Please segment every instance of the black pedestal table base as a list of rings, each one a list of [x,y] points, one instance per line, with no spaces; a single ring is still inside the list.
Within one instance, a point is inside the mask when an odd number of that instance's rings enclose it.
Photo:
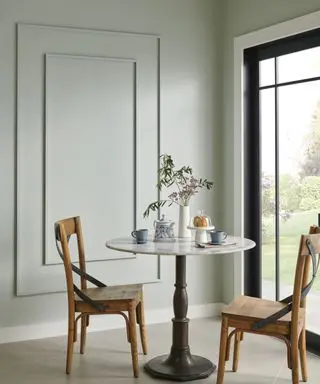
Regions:
[[[173,340],[170,354],[156,357],[147,362],[144,368],[150,374],[155,377],[179,381],[188,381],[205,378],[215,371],[216,367],[211,361],[203,357],[191,354],[188,342],[189,332],[188,328],[189,324],[189,319],[187,318],[188,302],[188,298],[186,288],[186,255],[181,256],[176,256],[176,275],[175,290],[173,300],[173,307],[175,316],[172,320],[172,336]]]
[[[184,361],[171,361],[171,355],[164,355],[156,357],[150,360],[145,366],[145,370],[153,376],[155,377],[179,381],[188,381],[205,378],[209,376],[217,368],[212,362],[205,358],[200,356],[194,355],[191,356],[189,352],[189,358]]]

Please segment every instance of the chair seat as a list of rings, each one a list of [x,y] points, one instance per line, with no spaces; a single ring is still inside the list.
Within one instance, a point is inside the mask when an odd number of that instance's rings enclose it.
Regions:
[[[301,369],[301,377],[304,382],[308,381],[305,319],[306,315],[306,296],[310,289],[314,280],[319,263],[320,247],[320,227],[311,226],[307,235],[301,235],[298,249],[298,253],[294,276],[294,283],[292,295],[285,301],[292,301],[288,309],[288,304],[277,301],[251,297],[242,295],[237,298],[222,310],[218,369],[216,384],[224,384],[225,363],[230,359],[231,339],[234,338],[232,371],[236,372],[238,368],[240,346],[245,333],[258,334],[274,337],[283,341],[287,349],[287,365],[291,372],[292,384],[299,384],[299,358]],[[314,272],[310,281],[310,270]],[[279,318],[282,313],[287,313]]]
[[[284,308],[287,304],[275,301],[264,299],[246,296],[239,296],[229,305],[222,310],[222,314],[233,317],[239,319],[245,318],[250,321],[250,320],[255,321],[265,318]],[[281,324],[289,324],[291,321],[291,312],[290,312],[284,316],[275,322]],[[304,308],[300,308],[299,315],[299,320],[304,320],[305,312]]]
[[[142,284],[131,284],[127,285],[121,285],[113,286],[89,288],[81,291],[91,299],[97,302],[114,301],[125,300],[129,301],[137,299],[138,300],[140,299],[142,290]],[[75,302],[80,303],[84,301],[75,294]]]

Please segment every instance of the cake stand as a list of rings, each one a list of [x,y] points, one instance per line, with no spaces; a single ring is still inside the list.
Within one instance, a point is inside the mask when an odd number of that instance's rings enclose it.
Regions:
[[[207,232],[215,229],[215,226],[211,225],[211,226],[202,227],[188,226],[187,228],[191,230],[195,230],[195,242],[198,243],[208,243],[208,239]]]

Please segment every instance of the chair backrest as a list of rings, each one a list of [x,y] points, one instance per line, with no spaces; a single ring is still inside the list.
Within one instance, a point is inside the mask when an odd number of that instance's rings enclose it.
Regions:
[[[55,234],[58,251],[60,255],[63,260],[65,271],[67,288],[67,292],[69,305],[74,302],[74,282],[73,277],[71,255],[69,243],[70,236],[76,236],[77,249],[79,265],[79,269],[86,274],[85,256],[83,239],[81,225],[80,217],[78,216],[64,219],[56,222],[54,226],[55,228]],[[81,289],[87,289],[87,282],[84,276],[80,276],[80,283]],[[62,251],[60,252],[58,247],[60,242]]]
[[[311,288],[319,262],[319,259],[313,258],[310,252],[310,248],[315,255],[320,253],[320,228],[316,226],[310,227],[309,235],[301,235],[298,256],[296,266],[293,292],[292,299],[292,327],[294,328],[298,327],[299,315],[299,308],[306,306],[306,296]],[[310,267],[312,267],[312,274],[310,278]],[[308,241],[310,245],[308,247]]]
[[[106,285],[86,272],[86,268],[84,246],[81,226],[80,217],[79,216],[61,220],[55,223],[54,227],[55,229],[55,239],[58,252],[64,263],[67,287],[68,302],[69,308],[69,312],[74,312],[74,294],[76,293],[77,296],[96,310],[100,312],[105,311],[106,307],[104,304],[97,303],[89,297],[87,295],[83,290],[87,289],[87,281],[98,287],[106,287]],[[78,267],[72,263],[69,242],[71,236],[76,236],[77,250],[79,265]],[[80,276],[81,289],[78,288],[73,279],[73,272]]]
[[[305,266],[303,277],[303,279],[302,286],[305,287],[310,279],[310,269],[312,265],[312,260],[311,255],[310,255],[306,257]],[[312,225],[309,230],[309,234],[319,234],[320,232],[320,227],[315,225]],[[301,301],[301,307],[305,307],[306,305],[306,298],[302,298]]]

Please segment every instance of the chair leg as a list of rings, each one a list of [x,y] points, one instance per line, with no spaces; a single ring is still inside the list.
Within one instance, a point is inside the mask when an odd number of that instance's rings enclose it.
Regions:
[[[304,327],[301,332],[299,342],[300,364],[301,366],[302,381],[307,382],[308,378],[307,361],[306,341],[306,332],[305,327]]]
[[[77,321],[74,322],[73,338],[74,343],[77,342],[77,336],[78,338],[77,331]]]
[[[241,334],[243,334],[244,333],[240,331],[235,333],[234,342],[234,347],[233,364],[232,369],[235,373],[238,369],[239,355],[240,344],[241,340]]]
[[[72,365],[73,357],[74,342],[75,336],[74,338],[75,330],[75,323],[74,319],[69,317],[68,332],[67,350],[66,367],[66,374],[70,374]]]
[[[144,311],[144,306],[143,299],[142,299],[136,308],[137,322],[139,325],[140,333],[140,337],[142,345],[143,354],[146,355],[147,355],[147,339],[145,322]]]
[[[287,366],[291,371],[292,367],[291,354],[291,347],[287,345]]]
[[[138,352],[137,342],[136,325],[136,313],[135,309],[131,305],[128,311],[129,319],[130,339],[131,349],[132,361],[134,377],[138,378],[139,376]]]
[[[227,346],[228,334],[228,318],[224,316],[222,316],[221,325],[220,344],[219,359],[218,368],[217,379],[216,384],[223,384],[225,369],[225,362]]]
[[[86,343],[86,337],[88,322],[88,315],[83,315],[81,318],[81,328],[80,345],[80,354],[84,354]]]
[[[230,334],[227,339],[226,349],[225,360],[225,361],[229,361],[230,357],[231,340]]]
[[[291,355],[292,373],[292,384],[299,384],[299,360],[298,343],[292,343],[291,348]]]

